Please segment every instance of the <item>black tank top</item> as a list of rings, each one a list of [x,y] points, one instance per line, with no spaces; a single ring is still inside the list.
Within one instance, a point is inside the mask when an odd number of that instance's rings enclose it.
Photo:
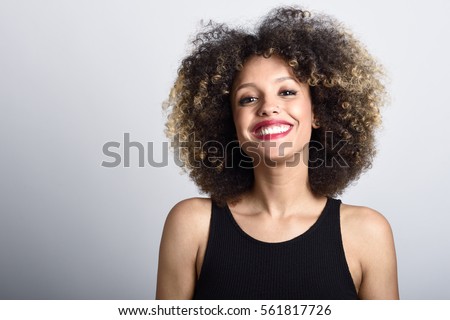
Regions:
[[[326,205],[318,219],[306,232],[290,240],[277,243],[269,243],[257,240],[245,233],[238,225],[234,219],[228,207],[219,207],[213,201],[209,237],[201,272],[195,288],[194,299],[251,299],[272,300],[292,299],[301,300],[322,299],[326,300],[345,299],[359,299],[345,258],[340,228],[340,200],[328,198]]]

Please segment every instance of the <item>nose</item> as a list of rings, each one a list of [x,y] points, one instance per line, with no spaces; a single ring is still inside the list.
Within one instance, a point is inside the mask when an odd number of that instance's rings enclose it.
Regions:
[[[263,104],[262,104],[258,110],[258,115],[261,116],[268,116],[274,114],[278,114],[280,110],[279,111],[279,106],[273,101],[264,100]]]

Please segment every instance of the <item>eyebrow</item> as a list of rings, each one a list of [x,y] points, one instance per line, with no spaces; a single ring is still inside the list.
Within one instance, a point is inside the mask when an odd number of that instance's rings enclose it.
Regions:
[[[298,83],[298,80],[293,77],[289,76],[284,76],[286,77],[282,77],[276,78],[274,82],[276,83],[281,82],[288,80],[290,80],[294,81]],[[240,85],[234,90],[236,92],[241,89],[248,87],[255,87],[255,84],[253,83],[244,83]]]

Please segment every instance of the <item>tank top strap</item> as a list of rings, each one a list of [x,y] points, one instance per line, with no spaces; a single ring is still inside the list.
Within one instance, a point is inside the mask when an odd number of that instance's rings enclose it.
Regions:
[[[339,226],[340,224],[340,211],[341,201],[340,199],[328,198],[328,203],[323,213],[324,214],[326,214],[327,219],[329,223],[333,224],[333,226]]]

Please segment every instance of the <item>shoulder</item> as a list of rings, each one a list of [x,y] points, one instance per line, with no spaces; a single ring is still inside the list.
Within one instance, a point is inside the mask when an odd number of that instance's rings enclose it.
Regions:
[[[373,209],[367,207],[342,204],[341,209],[341,224],[342,236],[346,253],[349,253],[359,267],[361,279],[359,294],[360,298],[365,299],[394,299],[398,298],[398,294],[396,257],[392,229],[387,219],[379,212]]]
[[[376,255],[374,254],[384,250],[389,247],[393,247],[393,236],[391,227],[387,219],[379,212],[373,209],[367,207],[342,204],[341,207],[341,222],[342,236],[352,247],[358,251],[362,266],[364,266],[364,261],[369,261]]]
[[[168,215],[165,223],[160,246],[158,269],[157,294],[156,295],[157,299],[187,299],[192,298],[196,279],[199,256],[203,254],[204,248],[208,237],[211,206],[211,200],[203,198],[194,198],[184,200],[176,204],[171,210]]]
[[[179,234],[181,233],[185,235],[190,234],[193,236],[198,235],[200,231],[208,229],[210,220],[212,201],[208,198],[190,198],[178,202],[170,211],[167,217],[164,229],[167,231],[175,231]]]
[[[194,216],[203,215],[211,209],[212,202],[210,198],[204,198],[197,197],[185,199],[179,202],[173,207],[169,213],[169,215],[187,215]]]
[[[387,219],[379,212],[373,209],[367,207],[350,205],[346,204],[341,204],[341,218],[343,226],[347,227],[352,229],[352,231],[361,236],[370,237],[379,237],[388,234],[392,233],[390,225]]]

